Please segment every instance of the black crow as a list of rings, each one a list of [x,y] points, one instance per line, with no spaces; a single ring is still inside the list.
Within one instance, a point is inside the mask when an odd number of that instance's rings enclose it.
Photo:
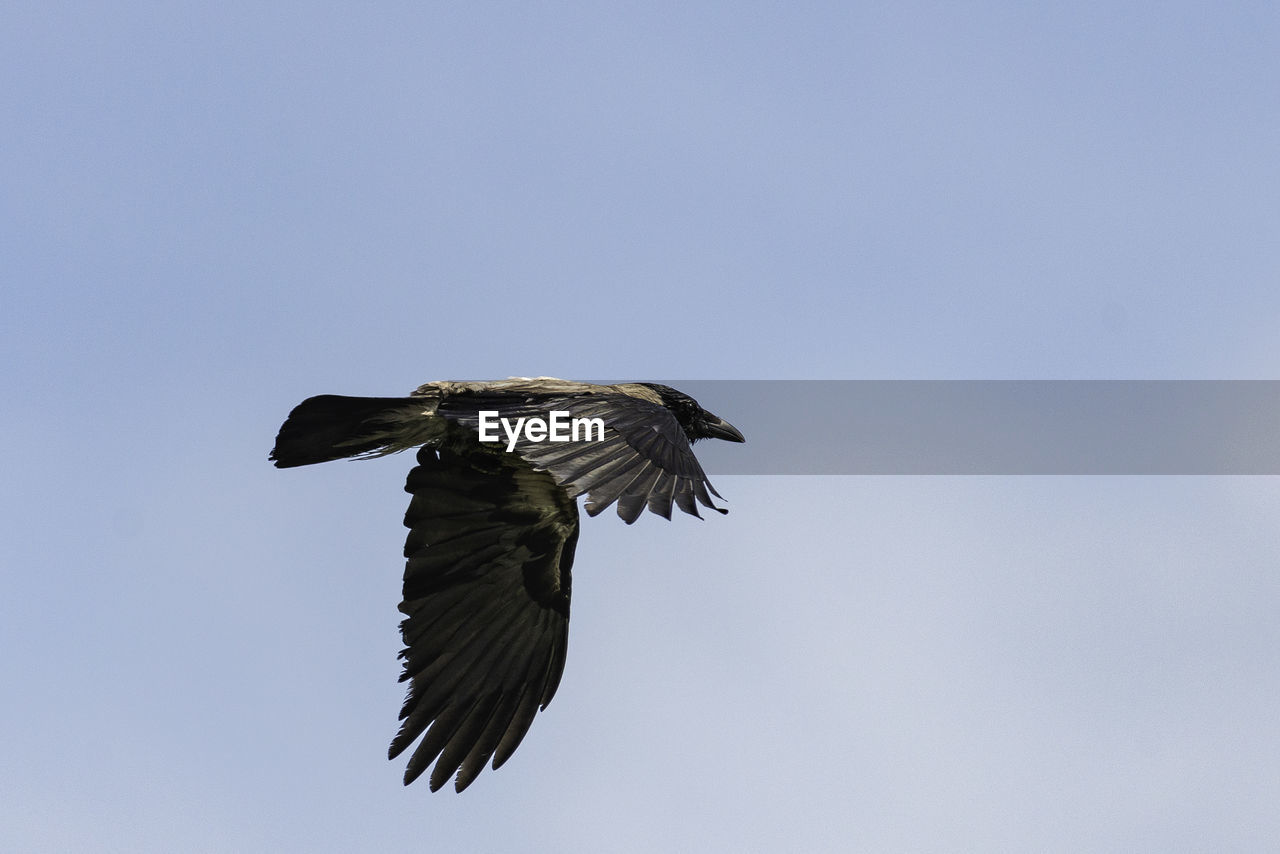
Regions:
[[[616,501],[618,515],[630,525],[646,508],[670,520],[673,505],[697,517],[697,504],[725,513],[710,498],[714,491],[690,447],[702,437],[744,442],[741,432],[675,389],[654,383],[598,385],[547,378],[515,378],[497,382],[432,382],[401,398],[314,396],[295,408],[281,427],[270,457],[281,469],[349,457],[378,456],[421,446],[405,488],[412,496],[404,521],[408,531],[402,604],[403,680],[411,682],[400,716],[402,724],[388,751],[393,759],[423,735],[409,759],[403,782],[408,785],[435,762],[429,781],[433,792],[456,774],[455,790],[465,790],[492,757],[495,770],[513,754],[540,708],[545,709],[557,689],[565,662],[572,565],[580,526],[575,497],[586,494],[586,512],[594,517]]]

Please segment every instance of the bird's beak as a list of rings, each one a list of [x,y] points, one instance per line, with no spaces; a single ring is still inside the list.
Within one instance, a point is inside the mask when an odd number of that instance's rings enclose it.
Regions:
[[[716,416],[711,415],[708,420],[701,428],[707,437],[722,439],[728,441],[741,443],[745,442],[745,436],[730,423]]]

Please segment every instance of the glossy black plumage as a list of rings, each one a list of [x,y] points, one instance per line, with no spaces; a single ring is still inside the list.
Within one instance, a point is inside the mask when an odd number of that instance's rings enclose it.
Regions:
[[[428,780],[433,791],[453,777],[458,792],[467,787],[490,760],[497,769],[516,749],[536,714],[553,698],[565,665],[573,557],[579,530],[576,497],[585,493],[587,514],[594,516],[616,502],[619,517],[633,523],[646,507],[669,520],[673,505],[696,516],[698,503],[723,513],[689,443],[707,436],[742,442],[741,433],[676,390],[652,384],[595,385],[543,378],[482,383],[428,383],[406,398],[350,398],[328,395],[309,399],[295,408],[279,432],[271,457],[282,468],[353,456],[379,455],[421,446],[404,488],[413,496],[404,520],[407,528],[401,630],[404,643],[402,680],[411,683],[389,753],[392,759],[413,746],[404,776],[407,785],[435,764]],[[478,426],[481,411],[496,411],[513,420],[560,411],[605,422],[604,439],[557,443],[518,439],[514,445],[479,441]]]

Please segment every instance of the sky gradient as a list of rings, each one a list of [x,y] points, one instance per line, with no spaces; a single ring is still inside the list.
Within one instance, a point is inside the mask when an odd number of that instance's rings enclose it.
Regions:
[[[0,705],[0,849],[25,851],[678,850],[1274,851],[1280,844],[1280,537],[1280,482],[1271,477],[712,477],[731,514],[710,519],[583,520],[565,680],[510,762],[460,795],[399,785],[403,766],[384,759],[402,695],[396,657],[407,456],[278,472],[265,457],[288,409],[313,393],[401,395],[427,380],[549,375],[578,379],[1280,379],[1280,14],[1272,4],[599,4],[341,5],[8,3],[0,14],[0,277],[1,430],[8,452],[1,500],[0,677],[9,700]],[[840,456],[848,429],[815,424],[813,437]],[[754,437],[727,400],[700,402]]]

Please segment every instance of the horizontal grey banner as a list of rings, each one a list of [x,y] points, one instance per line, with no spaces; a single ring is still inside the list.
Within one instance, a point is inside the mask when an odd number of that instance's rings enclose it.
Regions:
[[[762,381],[686,380],[667,383],[697,399],[703,407],[735,425],[747,438],[746,445],[707,440],[697,444],[697,454],[708,474],[1132,474],[1280,474],[1280,381]]]

